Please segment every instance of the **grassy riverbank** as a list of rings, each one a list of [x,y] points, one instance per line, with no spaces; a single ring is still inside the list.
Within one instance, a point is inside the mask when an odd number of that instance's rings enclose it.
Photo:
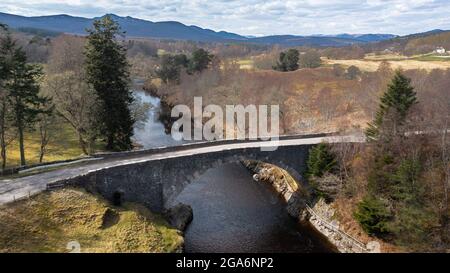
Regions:
[[[43,161],[48,162],[77,158],[84,155],[80,147],[76,132],[67,122],[59,121],[51,128],[50,135],[50,140]],[[40,136],[39,132],[35,130],[36,131],[30,131],[25,133],[25,155],[27,160],[27,164],[32,164],[39,163],[40,143]],[[16,138],[8,147],[7,154],[7,166],[12,167],[20,165],[20,161],[19,144]],[[99,142],[96,146],[96,150],[103,150],[103,145]]]
[[[122,207],[114,207],[101,197],[90,194],[80,189],[63,189],[58,191],[42,193],[28,200],[23,200],[3,207],[0,211],[0,252],[69,252],[66,245],[72,241],[80,242],[81,252],[172,252],[179,251],[183,243],[183,238],[178,231],[172,228],[159,216],[152,213],[142,206],[134,204],[126,204]]]

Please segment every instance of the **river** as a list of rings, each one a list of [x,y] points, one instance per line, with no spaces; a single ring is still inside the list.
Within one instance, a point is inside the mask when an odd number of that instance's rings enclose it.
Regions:
[[[211,252],[215,253],[244,252],[251,253],[266,252],[279,253],[332,252],[333,248],[324,238],[310,227],[302,225],[288,215],[285,209],[285,204],[268,185],[260,182],[255,182],[245,167],[238,163],[233,163],[209,170],[185,188],[175,201],[191,205],[195,217],[185,232],[185,252]],[[159,106],[159,99],[151,96],[141,91],[134,91],[135,95],[139,96],[143,102],[148,102],[153,106],[148,112],[149,118],[143,127],[135,129],[135,140],[145,148],[175,145],[181,144],[165,134],[164,125],[158,120]]]
[[[140,145],[144,149],[146,149],[164,146],[168,146],[179,145],[184,142],[179,141],[175,141],[171,136],[165,133],[165,129],[163,124],[159,120],[159,114],[161,109],[160,100],[159,98],[152,96],[141,90],[134,90],[133,92],[135,96],[139,97],[142,102],[150,104],[151,106],[147,113],[149,119],[143,124],[144,125],[134,129],[134,141]]]

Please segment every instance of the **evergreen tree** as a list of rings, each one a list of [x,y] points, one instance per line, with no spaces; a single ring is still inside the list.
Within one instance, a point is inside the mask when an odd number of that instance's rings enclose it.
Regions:
[[[353,80],[360,76],[361,74],[361,70],[356,66],[352,65],[347,69],[347,73],[346,75],[348,79]]]
[[[298,65],[299,59],[299,54],[298,50],[294,49],[290,49],[285,52],[281,52],[279,56],[279,62],[277,62],[276,66],[273,67],[274,70],[286,72],[289,71],[294,71],[298,69],[299,67],[299,63]]]
[[[180,83],[180,78],[181,68],[187,66],[188,62],[186,55],[182,54],[183,55],[177,55],[173,56],[167,54],[161,57],[161,64],[156,71],[156,75],[161,78],[162,81],[167,84],[170,83]],[[186,59],[183,58],[186,57]]]
[[[387,91],[383,95],[380,101],[379,109],[376,114],[375,120],[371,123],[369,123],[366,132],[366,136],[368,140],[377,140],[382,132],[382,126],[388,121],[392,128],[392,132],[396,134],[399,126],[402,125],[405,120],[409,110],[417,101],[416,93],[411,85],[411,80],[403,75],[401,71],[396,71],[395,75],[388,87]]]
[[[85,53],[86,57],[86,72],[88,81],[93,87],[96,92],[101,104],[101,108],[99,116],[101,125],[100,132],[106,142],[106,148],[110,150],[130,150],[132,146],[131,138],[133,134],[133,127],[134,121],[131,115],[129,107],[133,100],[131,92],[129,89],[129,66],[127,62],[125,48],[117,42],[116,37],[121,34],[119,25],[108,16],[102,18],[93,22],[93,29],[88,30],[88,40]]]
[[[40,87],[38,81],[42,74],[42,67],[38,65],[29,64],[25,53],[21,48],[17,47],[15,43],[11,38],[6,38],[7,43],[2,48],[3,53],[10,58],[6,73],[7,78],[4,86],[7,92],[7,101],[12,112],[10,117],[13,125],[17,130],[19,139],[19,145],[21,165],[26,165],[24,145],[24,132],[32,127],[36,120],[37,115],[41,112],[38,106],[47,99],[39,96]]]
[[[362,228],[370,235],[381,235],[390,232],[389,222],[392,217],[392,213],[388,209],[385,203],[381,199],[370,196],[366,196],[358,205],[357,209],[354,214],[355,219],[360,223]]]
[[[199,48],[201,49],[196,49],[192,54],[191,58],[189,59],[187,73],[192,74],[196,72],[200,72],[207,68],[210,63],[211,63],[213,56],[214,55],[209,54],[206,50]]]
[[[1,166],[2,169],[5,169],[7,156],[6,150],[9,142],[8,136],[11,126],[10,118],[11,110],[10,106],[7,100],[9,91],[5,88],[5,84],[10,75],[11,67],[11,56],[10,56],[14,43],[8,29],[6,25],[0,24],[0,152],[2,161]]]
[[[320,143],[320,144],[310,149],[310,150],[307,162],[307,175],[309,178],[316,177],[321,177],[324,173],[332,171],[336,166],[336,161],[334,156],[329,150],[329,146],[325,143]]]

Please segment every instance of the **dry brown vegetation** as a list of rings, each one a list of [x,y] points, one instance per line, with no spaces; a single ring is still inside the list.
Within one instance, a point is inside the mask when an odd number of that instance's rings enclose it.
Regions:
[[[414,70],[423,69],[429,71],[436,69],[442,69],[444,70],[450,68],[450,62],[438,61],[423,61],[406,59],[401,59],[399,60],[391,60],[387,61],[393,69]],[[369,59],[344,59],[340,60],[330,59],[325,59],[324,62],[330,65],[337,64],[343,65],[348,67],[353,65],[359,68],[364,71],[373,72],[377,70],[380,64],[380,61]]]
[[[166,99],[169,103],[174,105],[182,103],[193,106],[193,97],[198,96],[203,97],[203,104],[232,105],[247,105],[251,104],[260,105],[280,105],[281,116],[280,120],[283,133],[308,132],[330,130],[337,130],[330,121],[348,123],[350,117],[353,123],[349,126],[360,126],[367,121],[362,113],[361,109],[354,107],[357,82],[334,76],[332,70],[328,68],[314,69],[306,69],[286,73],[271,71],[251,71],[241,70],[235,65],[226,65],[221,69],[211,69],[200,74],[192,76],[182,75],[180,85],[161,86],[158,90],[158,94]],[[325,99],[329,96],[335,96],[333,100]],[[340,113],[346,113],[345,117]],[[350,90],[354,90],[353,95]]]
[[[379,96],[385,91],[394,71],[388,62],[378,62],[376,71],[370,72],[365,72],[352,81],[329,67],[324,67],[316,69],[302,69],[291,72],[281,72],[265,70],[241,70],[238,63],[224,63],[219,67],[211,68],[199,74],[192,75],[182,74],[180,84],[162,85],[155,91],[171,105],[186,104],[193,108],[193,97],[203,97],[203,105],[214,104],[221,106],[242,104],[269,105],[280,104],[280,132],[286,134],[316,132],[347,131],[359,131],[366,126],[367,122],[372,120],[377,108]],[[406,75],[411,78],[422,106],[429,115],[435,107],[431,104],[441,102],[448,92],[450,70],[423,70],[405,70]]]

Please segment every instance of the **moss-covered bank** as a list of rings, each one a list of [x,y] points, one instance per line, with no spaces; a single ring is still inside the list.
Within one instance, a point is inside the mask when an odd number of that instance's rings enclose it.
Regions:
[[[67,243],[75,241],[80,244],[81,252],[178,252],[182,250],[183,238],[180,232],[172,228],[159,216],[152,213],[144,207],[136,204],[127,203],[120,207],[113,206],[101,197],[88,193],[84,190],[71,188],[49,192],[45,192],[28,199],[9,204],[0,208],[0,252],[68,252]]]

